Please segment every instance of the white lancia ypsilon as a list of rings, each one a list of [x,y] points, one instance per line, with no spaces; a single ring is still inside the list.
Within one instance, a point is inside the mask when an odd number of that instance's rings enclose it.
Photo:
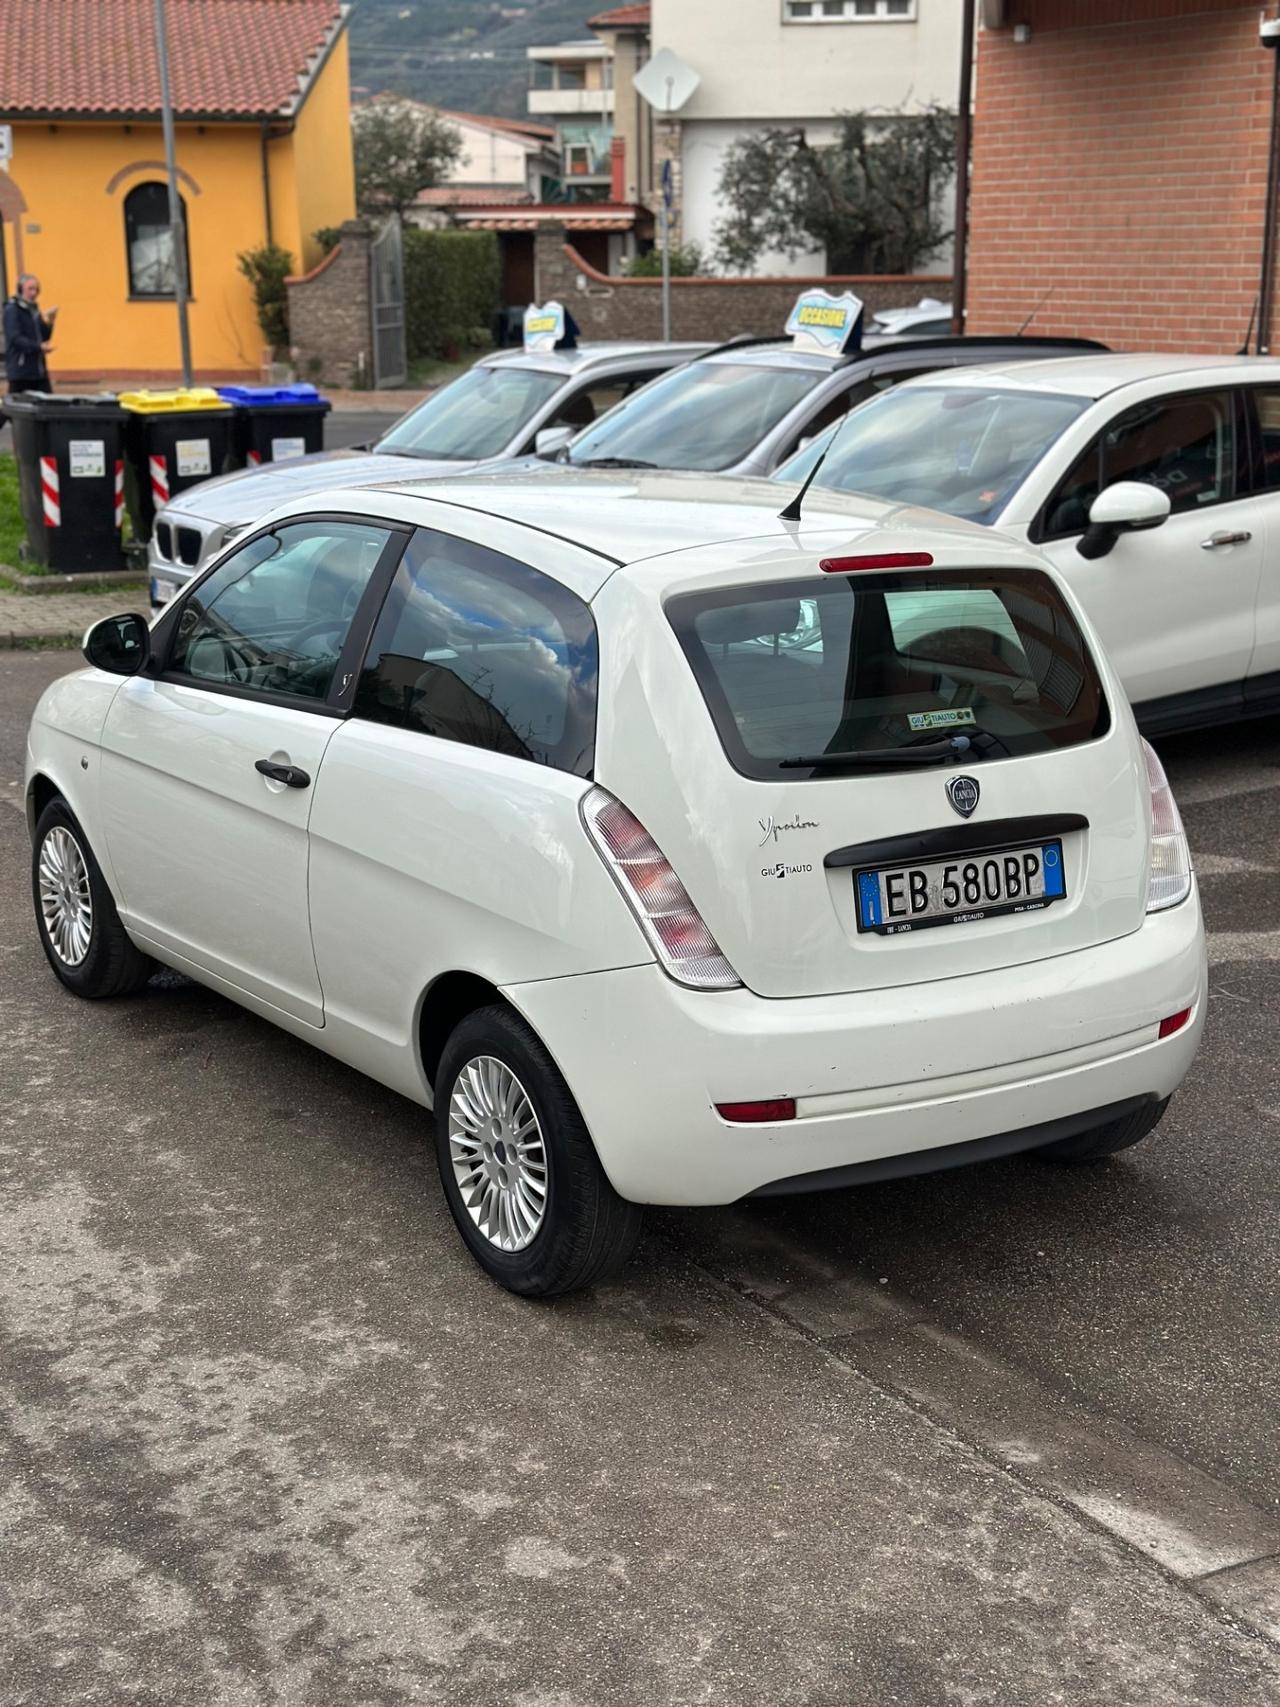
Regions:
[[[800,521],[779,515],[776,485],[692,476],[578,474],[560,481],[467,479],[326,493],[276,512],[193,581],[151,627],[137,615],[100,621],[85,638],[90,667],[51,686],[33,716],[26,781],[37,927],[56,976],[86,998],[139,990],[158,963],[179,969],[430,1109],[443,1188],[464,1241],[490,1275],[521,1294],[558,1294],[598,1279],[629,1253],[645,1203],[706,1205],[908,1174],[1027,1150],[1072,1162],[1111,1155],[1149,1134],[1193,1061],[1207,1000],[1203,931],[1187,846],[1169,787],[1077,602],[1034,548],[931,513],[833,493],[811,494]]]

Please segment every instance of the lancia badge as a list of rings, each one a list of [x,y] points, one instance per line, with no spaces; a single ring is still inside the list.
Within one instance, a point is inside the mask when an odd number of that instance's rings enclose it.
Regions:
[[[973,814],[979,802],[980,790],[978,782],[969,775],[957,775],[947,780],[945,785],[948,798],[954,810],[962,817],[967,819]]]

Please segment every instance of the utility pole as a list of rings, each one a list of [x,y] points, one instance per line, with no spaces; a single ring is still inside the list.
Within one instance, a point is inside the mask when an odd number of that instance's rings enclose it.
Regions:
[[[155,44],[159,69],[162,120],[168,187],[170,231],[174,265],[174,288],[178,317],[183,385],[192,386],[192,368],[188,316],[188,291],[186,234],[181,201],[178,189],[174,119],[170,90],[165,7],[165,0],[155,0]]]
[[[956,210],[952,302],[953,311],[952,332],[961,336],[965,331],[967,284],[967,250],[971,140],[971,116],[974,46],[976,27],[975,0],[963,0],[961,56],[956,135]]]

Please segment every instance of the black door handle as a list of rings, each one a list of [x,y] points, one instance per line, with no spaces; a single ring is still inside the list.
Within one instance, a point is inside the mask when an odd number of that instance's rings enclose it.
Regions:
[[[255,764],[255,769],[264,776],[292,788],[304,788],[309,786],[310,780],[309,774],[300,768],[289,765],[276,763],[268,759],[259,759]]]

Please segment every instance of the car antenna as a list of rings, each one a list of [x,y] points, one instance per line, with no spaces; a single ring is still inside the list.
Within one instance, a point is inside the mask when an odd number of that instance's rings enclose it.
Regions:
[[[852,410],[847,409],[808,474],[792,500],[779,512],[778,520],[798,522],[802,519],[801,510],[802,503],[818,472],[824,463]]]
[[[1048,301],[1056,288],[1056,284],[1051,284],[1043,297],[1039,300],[1019,327],[1015,336],[1021,337],[1028,326]]]
[[[1249,345],[1253,332],[1255,319],[1259,303],[1257,295],[1255,295],[1251,309],[1248,325],[1243,343],[1237,354],[1241,356],[1249,355]]]

